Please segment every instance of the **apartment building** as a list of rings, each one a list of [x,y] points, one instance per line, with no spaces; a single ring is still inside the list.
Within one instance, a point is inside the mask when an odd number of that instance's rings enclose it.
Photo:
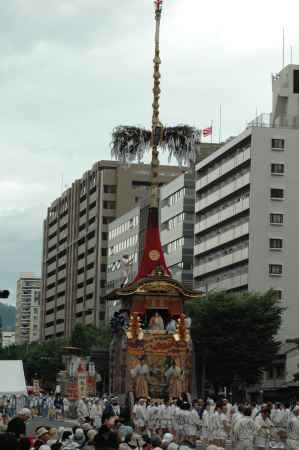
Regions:
[[[36,342],[40,340],[41,328],[41,288],[40,290],[33,293],[30,312],[30,318],[29,337],[29,341],[32,342]]]
[[[106,282],[109,224],[116,218],[126,213],[138,205],[140,198],[144,197],[150,183],[150,165],[136,164],[124,165],[115,161],[99,161],[58,198],[51,205],[48,209],[47,217],[44,223],[42,285],[42,338],[47,339],[54,337],[70,336],[76,322],[98,326],[105,320],[105,303],[103,297],[106,290]],[[182,169],[172,166],[161,166],[160,179],[161,186],[180,174]]]
[[[15,344],[15,332],[13,331],[2,331],[1,344],[2,342],[2,348],[6,348],[10,346]]]
[[[297,168],[299,163],[299,66],[289,65],[273,78],[272,84],[273,94],[273,106],[271,114],[260,116],[250,123],[245,131],[196,165],[195,238],[194,261],[194,287],[208,291],[212,289],[263,291],[274,288],[286,309],[280,335],[281,340],[298,337],[298,312],[299,296],[297,286],[297,263],[299,248],[298,232],[299,226],[299,177]]]
[[[114,221],[109,225],[108,238],[107,278],[107,284],[106,291],[107,293],[118,287],[132,282],[138,271],[139,255],[140,243],[145,237],[140,235],[140,216],[141,208],[138,206]],[[120,301],[106,302],[106,320],[109,321],[115,312],[119,309]]]
[[[41,289],[41,278],[38,276],[31,273],[22,273],[17,281],[16,302],[16,329],[15,340],[16,344],[24,344],[32,342],[33,338],[32,330],[34,330],[38,332],[40,320],[40,316],[32,313],[35,303],[35,299],[39,298]]]
[[[194,238],[194,219],[195,197],[195,186],[194,173],[191,169],[161,188],[160,195],[160,205],[161,241],[164,251],[167,264],[171,271],[173,278],[174,278],[189,288],[193,288],[193,260]]]

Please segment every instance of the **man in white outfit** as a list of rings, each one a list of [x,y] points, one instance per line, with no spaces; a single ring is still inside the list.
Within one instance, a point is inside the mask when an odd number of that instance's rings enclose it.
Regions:
[[[255,422],[251,416],[252,413],[251,408],[247,407],[243,409],[243,413],[236,421],[234,425],[233,431],[234,439],[234,446],[235,450],[253,450],[253,445],[256,429]]]
[[[132,412],[133,414],[133,421],[136,428],[137,433],[142,434],[144,431],[147,425],[147,418],[148,420],[147,413],[147,409],[145,399],[140,398],[138,402],[134,407]]]
[[[172,429],[172,411],[168,401],[166,400],[160,405],[159,409],[160,423],[163,434],[164,434],[171,431]]]
[[[212,420],[212,427],[213,443],[220,447],[224,447],[227,438],[230,431],[230,424],[227,418],[226,411],[226,406],[221,402],[217,402],[215,410]]]
[[[292,413],[289,418],[287,428],[288,435],[287,444],[289,450],[299,450],[299,406],[295,406]]]
[[[261,412],[255,417],[256,433],[255,444],[258,450],[265,450],[268,448],[270,440],[272,429],[273,431],[273,424],[270,419],[270,415],[271,411],[266,407],[262,407]]]

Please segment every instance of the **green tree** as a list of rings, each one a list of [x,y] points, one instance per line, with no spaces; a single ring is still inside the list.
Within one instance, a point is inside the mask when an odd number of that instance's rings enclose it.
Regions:
[[[24,345],[14,345],[0,350],[0,360],[22,360],[27,384],[30,385],[36,373],[44,386],[55,386],[57,373],[64,369],[63,356],[66,352],[65,347],[71,345],[79,348],[82,355],[89,355],[93,349],[108,349],[111,341],[111,334],[109,326],[98,329],[90,325],[86,326],[77,323],[74,329],[70,340],[66,339],[53,339],[42,342],[33,343]]]
[[[200,301],[186,303],[186,311],[192,319],[191,333],[203,381],[206,379],[217,391],[220,386],[233,386],[235,382],[242,384],[249,384],[256,383],[260,377],[263,369],[271,364],[279,348],[279,343],[275,338],[280,327],[283,309],[280,304],[274,291],[270,291],[263,294],[255,293],[236,293],[217,291],[210,293]]]
[[[91,325],[86,326],[79,324],[77,324],[74,329],[72,334],[71,341],[72,346],[80,348],[81,352],[85,355],[89,355],[92,349],[106,349],[108,348],[112,338],[111,334],[110,327],[103,327],[99,329]]]
[[[50,384],[55,384],[57,372],[64,368],[62,357],[64,352],[64,348],[66,341],[62,339],[54,339],[40,343],[33,343],[26,345],[14,345],[0,350],[0,360],[22,360],[27,384],[30,385],[35,374],[44,382],[46,381]]]

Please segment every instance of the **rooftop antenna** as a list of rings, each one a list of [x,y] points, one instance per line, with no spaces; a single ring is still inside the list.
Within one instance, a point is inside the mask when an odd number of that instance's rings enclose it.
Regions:
[[[293,64],[293,46],[290,46],[290,64]]]

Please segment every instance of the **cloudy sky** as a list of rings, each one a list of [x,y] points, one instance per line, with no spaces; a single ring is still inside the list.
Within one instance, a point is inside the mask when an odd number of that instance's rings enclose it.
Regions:
[[[148,125],[151,117],[151,99],[153,36],[153,0],[10,0],[1,2],[0,17],[0,288],[8,288],[13,292],[9,302],[14,303],[15,283],[19,273],[26,271],[40,272],[42,223],[48,205],[60,194],[62,185],[67,186],[97,160],[109,158],[110,133],[114,126],[120,124]],[[161,117],[165,124],[187,123],[204,128],[214,121],[215,137],[218,141],[218,111],[221,103],[223,114],[223,138],[239,133],[256,112],[269,112],[271,107],[271,72],[279,71],[282,64],[282,27],[286,28],[286,60],[289,61],[289,46],[293,46],[294,62],[299,61],[298,7],[293,0],[285,0],[283,6],[276,0],[252,1],[247,5],[235,0],[165,0],[161,35],[162,59],[162,86]]]

